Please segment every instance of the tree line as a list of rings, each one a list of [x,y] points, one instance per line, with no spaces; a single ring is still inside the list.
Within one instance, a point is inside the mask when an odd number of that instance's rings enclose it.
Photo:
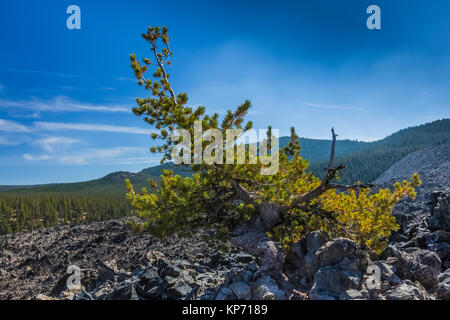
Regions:
[[[61,196],[54,196],[50,195],[42,196],[30,196],[24,197],[22,196],[0,195],[0,234],[7,234],[26,231],[30,231],[44,227],[49,227],[64,224],[76,224],[120,218],[132,214],[131,207],[125,199],[117,199],[86,197],[75,197],[67,195]]]

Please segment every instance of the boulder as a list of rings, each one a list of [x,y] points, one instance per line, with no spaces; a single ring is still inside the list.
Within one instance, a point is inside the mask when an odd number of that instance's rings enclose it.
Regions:
[[[238,281],[240,282],[235,282],[230,285],[229,287],[237,298],[239,300],[250,300],[252,296],[252,293],[251,288],[248,284],[243,281]]]
[[[185,282],[181,280],[177,280],[174,285],[170,286],[165,292],[167,296],[168,299],[176,299],[189,298],[193,295],[195,288],[194,289]]]
[[[380,280],[386,282],[385,287],[388,289],[392,286],[398,285],[402,283],[402,281],[395,273],[395,267],[386,263],[387,262],[381,261],[377,261],[375,264],[380,268],[380,272],[381,272],[380,276]]]
[[[274,279],[268,275],[264,275],[255,282],[254,282],[252,287],[253,299],[258,300],[286,300],[286,296],[284,291],[280,289],[278,285]]]
[[[329,241],[329,237],[327,233],[323,231],[313,231],[306,236],[306,244],[307,252],[310,253],[314,253]]]
[[[236,298],[233,292],[230,288],[224,286],[220,288],[218,294],[216,295],[215,300],[235,300]]]
[[[446,270],[446,271],[439,275],[439,280],[438,287],[436,291],[436,295],[437,299],[446,300],[450,300],[450,269]]]
[[[253,256],[249,254],[243,253],[241,253],[236,255],[236,261],[242,263],[249,263],[253,261]]]
[[[357,263],[360,270],[365,270],[367,266],[369,259],[368,252],[361,248],[359,244],[349,239],[343,238],[338,238],[328,242],[323,246],[315,253],[318,258],[319,267],[327,266],[331,266],[335,265],[340,262],[345,258],[348,258],[349,260],[353,260]]]
[[[450,187],[444,191],[436,191],[431,193],[431,214],[429,218],[429,225],[432,230],[450,230]]]
[[[136,287],[137,293],[144,298],[152,300],[161,299],[161,297],[164,291],[168,286],[168,284],[166,280],[162,280],[159,276],[152,279],[148,279],[144,278],[140,280],[140,281]]]
[[[181,269],[175,266],[173,266],[169,265],[162,270],[161,275],[162,277],[169,276],[173,277],[177,277],[180,275],[181,271]]]
[[[386,258],[386,262],[396,268],[396,274],[402,279],[409,279],[415,281],[419,281],[425,288],[430,289],[436,288],[438,281],[438,276],[441,271],[441,261],[439,257],[436,253],[429,250],[414,248],[407,248],[403,250],[400,250],[392,246],[388,246],[383,253],[382,257]]]
[[[110,300],[138,300],[139,298],[135,288],[133,284],[128,284],[130,285],[125,285],[121,287],[117,288],[111,293],[109,295],[107,299]]]
[[[403,283],[393,287],[384,293],[384,298],[388,300],[425,300],[425,290],[416,284],[406,279]]]
[[[361,289],[362,273],[359,269],[358,263],[354,260],[351,260],[346,256],[339,264],[330,266],[323,266],[315,273],[312,287],[309,294],[309,298],[312,300],[331,300],[358,299],[367,298],[367,292],[362,293]]]

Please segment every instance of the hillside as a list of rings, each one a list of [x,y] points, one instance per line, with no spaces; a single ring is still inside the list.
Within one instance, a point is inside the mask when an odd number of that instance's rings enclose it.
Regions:
[[[124,197],[126,190],[124,181],[129,178],[136,188],[148,187],[148,179],[158,180],[162,169],[168,169],[172,170],[176,166],[172,163],[167,163],[165,164],[145,169],[137,173],[133,173],[122,171],[112,173],[98,179],[83,182],[71,183],[64,183],[30,186],[0,186],[0,193],[3,190],[0,194],[14,196],[28,196],[51,195],[62,195],[69,194],[73,196],[90,196],[94,197],[103,196],[114,197],[118,195]],[[175,169],[178,174],[185,176],[190,174],[189,169],[179,167]]]
[[[335,162],[344,164],[346,168],[343,173],[342,177],[342,181],[347,183],[354,182],[359,180],[363,182],[372,182],[395,163],[407,155],[413,152],[428,146],[441,144],[450,142],[450,119],[443,119],[425,124],[404,129],[397,132],[381,140],[370,143],[367,148],[351,154],[337,156]],[[323,176],[323,169],[327,164],[325,161],[320,163],[312,164],[310,170],[319,176]]]
[[[308,160],[311,163],[316,163],[328,160],[331,144],[331,140],[323,139],[313,139],[301,137],[298,139],[301,147],[301,153],[303,158]],[[370,147],[371,143],[361,141],[351,140],[337,140],[336,145],[336,156],[343,156],[352,154]],[[281,149],[289,143],[290,137],[285,136],[279,138],[279,143]]]

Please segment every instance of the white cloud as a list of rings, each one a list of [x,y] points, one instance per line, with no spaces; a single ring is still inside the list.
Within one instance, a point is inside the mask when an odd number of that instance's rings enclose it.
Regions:
[[[13,72],[20,73],[28,73],[44,75],[49,76],[53,76],[67,78],[80,78],[84,76],[71,74],[55,72],[39,70],[23,69],[11,68],[8,70]]]
[[[92,124],[70,123],[48,122],[35,122],[35,129],[40,130],[47,130],[51,131],[56,130],[73,130],[88,131],[107,132],[111,132],[133,134],[140,134],[149,135],[152,131],[148,129],[136,127],[119,126],[98,124]]]
[[[136,78],[128,77],[116,77],[115,80],[122,81],[137,81],[137,79]]]
[[[0,131],[9,132],[30,132],[30,130],[25,126],[19,123],[12,121],[0,119]]]
[[[1,137],[0,135],[0,146],[14,146],[22,144],[28,142],[30,139],[27,137],[22,136],[24,135],[4,135],[3,133]]]
[[[109,105],[89,104],[73,101],[67,97],[63,96],[58,96],[48,100],[33,99],[29,100],[10,100],[0,99],[0,108],[12,108],[10,107],[25,109],[30,109],[34,111],[59,112],[76,112],[87,111],[119,113],[118,112],[130,113],[132,108],[115,105]]]
[[[40,147],[47,152],[53,153],[57,150],[62,150],[66,149],[72,145],[79,142],[81,140],[64,137],[55,136],[52,136],[43,138],[37,140],[33,142],[36,144]]]
[[[351,106],[336,105],[330,104],[320,104],[314,103],[304,102],[301,104],[308,106],[318,108],[330,109],[345,110],[361,111],[365,111],[365,109],[363,108]]]
[[[49,155],[43,154],[45,155],[39,155],[23,154],[23,158],[26,160],[31,161],[38,161],[47,160],[51,158],[51,156]]]
[[[148,149],[135,147],[114,147],[112,148],[89,148],[61,154],[59,153],[31,155],[33,154],[24,154],[23,159],[30,161],[43,161],[55,163],[63,165],[82,165],[97,164],[99,163],[104,165],[109,164],[121,165],[126,164],[148,164],[157,163],[160,159],[150,157]]]

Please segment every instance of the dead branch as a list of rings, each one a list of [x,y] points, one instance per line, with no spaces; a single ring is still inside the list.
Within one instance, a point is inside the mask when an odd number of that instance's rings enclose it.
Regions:
[[[333,127],[331,128],[332,136],[332,142],[330,158],[328,166],[328,170],[332,169],[334,164],[335,151],[335,147],[337,134],[336,135]]]
[[[326,191],[332,189],[356,189],[376,187],[372,184],[359,184],[349,185],[333,184],[329,182],[336,178],[338,173],[346,167],[341,164],[335,167],[334,168],[334,163],[336,140],[337,134],[335,133],[334,128],[331,129],[332,135],[332,143],[331,148],[330,159],[328,164],[327,173],[321,182],[319,186],[312,190],[293,199],[290,205],[286,209],[290,209],[297,208],[303,203],[307,203],[316,198]]]

